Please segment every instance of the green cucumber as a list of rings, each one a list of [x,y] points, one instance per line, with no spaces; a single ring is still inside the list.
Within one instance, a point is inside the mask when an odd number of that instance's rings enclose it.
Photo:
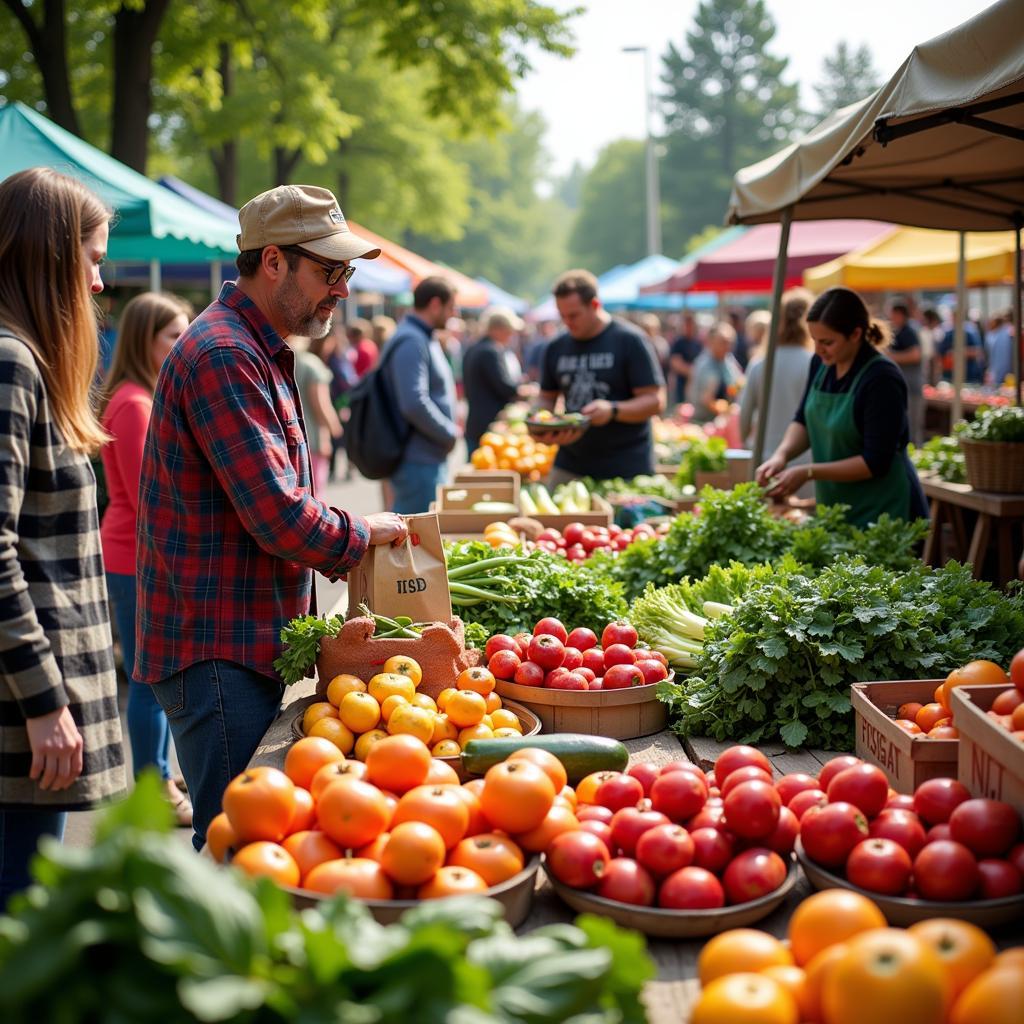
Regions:
[[[543,749],[555,755],[565,768],[571,785],[593,772],[605,770],[622,771],[627,767],[629,754],[626,747],[617,740],[583,734],[563,733],[514,738],[470,740],[461,754],[461,765],[466,772],[475,775],[483,775],[492,766],[502,762],[515,751],[530,747]]]

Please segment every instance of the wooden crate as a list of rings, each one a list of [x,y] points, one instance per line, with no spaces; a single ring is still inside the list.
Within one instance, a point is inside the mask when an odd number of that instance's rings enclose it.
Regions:
[[[507,478],[479,483],[458,483],[438,487],[435,505],[442,534],[480,534],[490,522],[507,520],[518,515],[520,482],[517,475],[513,474]],[[481,501],[507,502],[516,506],[517,512],[504,514],[472,511],[472,506]]]
[[[1024,817],[1024,744],[986,714],[996,697],[1006,689],[1004,685],[953,688],[951,700],[954,714],[954,722],[960,733],[959,749],[958,778],[975,797],[985,797],[1010,803]]]
[[[576,732],[624,740],[657,733],[667,727],[668,707],[656,697],[657,685],[650,685],[603,691],[575,691],[525,686],[498,680],[497,694],[521,703],[539,716],[544,733]]]
[[[855,714],[855,753],[862,759],[881,768],[894,788],[901,793],[912,793],[921,782],[934,777],[956,777],[959,741],[955,739],[933,739],[911,735],[895,724],[895,712],[901,704],[912,701],[924,704],[932,702],[934,690],[944,680],[934,679],[854,683],[851,687],[851,701]]]
[[[475,484],[511,483],[518,492],[521,481],[521,476],[517,471],[497,469],[479,470],[471,465],[466,465],[458,469],[455,473],[453,479],[453,484]]]

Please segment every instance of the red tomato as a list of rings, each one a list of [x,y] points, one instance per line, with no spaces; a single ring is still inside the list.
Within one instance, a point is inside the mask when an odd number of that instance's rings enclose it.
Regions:
[[[612,667],[619,665],[635,667],[636,657],[635,653],[631,647],[621,643],[614,643],[609,646],[604,648],[604,662],[606,667],[606,671]]]
[[[616,663],[608,662],[603,679],[603,689],[609,690],[644,685],[644,675],[634,664]]]
[[[595,835],[582,829],[577,831],[564,832],[554,838],[546,851],[546,869],[551,871],[556,879],[575,888],[591,888],[598,883],[611,859],[607,846]]]
[[[1010,665],[1010,676],[1011,680],[1020,692],[1024,694],[1024,649],[1021,649],[1013,658]]]
[[[883,809],[884,810],[896,809],[914,812],[914,800],[913,795],[896,793],[891,793]]]
[[[511,652],[519,656],[519,648],[517,642],[513,637],[502,634],[497,634],[488,639],[485,646],[485,659],[489,661],[498,651],[506,651]]]
[[[539,666],[547,672],[561,666],[564,655],[564,646],[561,640],[550,634],[535,634],[529,644],[528,653],[529,661]]]
[[[926,841],[925,845],[942,840],[950,840],[952,837],[950,827],[948,823],[941,823],[931,827],[926,834]]]
[[[952,839],[963,844],[979,857],[1000,857],[1006,854],[1014,844],[1020,832],[1020,819],[1015,809],[1009,803],[983,798],[965,800],[955,808],[949,818]]]
[[[790,773],[780,778],[775,784],[784,806],[788,806],[793,798],[800,792],[814,790],[819,788],[818,780],[806,773]]]
[[[941,901],[963,901],[971,899],[980,883],[977,863],[971,851],[963,844],[950,840],[940,840],[928,844],[922,849],[913,862],[914,887],[923,899]]]
[[[735,839],[728,833],[712,827],[704,827],[689,831],[690,837],[694,845],[693,865],[717,874],[723,871],[732,859],[736,844]]]
[[[580,804],[577,810],[576,815],[581,822],[587,820],[597,820],[610,825],[614,812],[605,807],[594,804]]]
[[[613,645],[620,644],[630,648],[635,647],[638,640],[638,634],[636,630],[630,623],[623,621],[617,621],[607,624],[602,632],[600,645],[604,650]]]
[[[687,830],[679,825],[670,823],[658,825],[642,833],[637,841],[635,854],[637,861],[656,877],[661,878],[690,865],[694,860],[695,844]]]
[[[722,797],[726,797],[730,791],[743,782],[756,780],[772,784],[772,778],[771,773],[757,766],[747,765],[730,773],[720,788]]]
[[[612,838],[611,826],[608,823],[593,819],[580,821],[580,829],[591,833],[601,839],[609,850],[613,849],[614,845]]]
[[[947,822],[956,806],[970,798],[970,793],[964,785],[955,779],[944,778],[929,779],[918,786],[914,794],[914,810],[929,826]]]
[[[778,889],[786,877],[786,864],[776,852],[760,847],[756,847],[744,851],[737,855],[725,869],[722,880],[727,899],[730,904],[749,902]]]
[[[862,760],[852,755],[841,755],[827,761],[819,774],[818,782],[821,789],[827,792],[828,786],[833,778],[843,770],[862,764]]]
[[[651,788],[655,779],[660,775],[661,771],[659,766],[652,762],[639,762],[631,765],[627,770],[627,773],[640,781],[643,787],[645,797],[649,796]]]
[[[800,821],[806,812],[814,807],[824,807],[828,802],[827,796],[821,789],[813,789],[800,791],[792,798],[788,806]]]
[[[812,860],[827,867],[842,867],[854,846],[869,836],[867,820],[859,809],[848,803],[840,802],[809,810],[801,820],[800,838],[805,851]]]
[[[688,761],[684,760],[676,760],[660,767],[659,774],[663,775],[668,774],[674,771],[688,771],[700,777],[705,783],[709,790],[714,783],[712,772],[710,779],[707,773],[701,770],[699,766]]]
[[[533,632],[534,636],[546,635],[555,636],[564,646],[568,638],[568,633],[564,626],[559,619],[552,617],[546,617],[538,621],[535,626]]]
[[[740,783],[724,797],[724,809],[726,822],[730,831],[743,839],[762,839],[771,835],[777,826],[781,807],[781,798],[771,783],[756,780]]]
[[[707,870],[694,866],[687,866],[668,876],[662,884],[659,892],[658,906],[668,909],[709,909],[722,907],[725,903],[725,893],[719,880]]]
[[[707,804],[700,812],[684,822],[688,830],[692,832],[704,828],[716,828],[723,831],[726,827],[723,806]]]
[[[1015,844],[1007,854],[1007,858],[1024,876],[1024,842]]]
[[[778,822],[774,831],[762,841],[764,846],[787,858],[792,851],[800,830],[800,821],[789,807],[781,807]]]
[[[906,890],[913,868],[913,863],[906,849],[891,839],[883,838],[862,840],[851,852],[846,865],[846,876],[850,883],[863,889],[889,896],[899,895]]]
[[[718,758],[715,763],[714,772],[716,784],[721,787],[729,774],[739,768],[749,765],[753,765],[761,768],[771,774],[771,765],[767,757],[760,751],[753,747],[746,745],[736,745],[725,750]]]
[[[606,807],[614,812],[626,807],[635,807],[640,800],[644,798],[643,784],[637,779],[624,773],[617,773],[599,784],[595,793],[595,802],[599,805]]]
[[[635,807],[625,807],[615,812],[610,824],[613,846],[628,858],[636,856],[637,843],[644,833],[657,826],[671,824],[668,817],[656,810],[641,811]]]
[[[895,841],[906,850],[910,857],[914,858],[926,842],[926,834],[918,816],[911,811],[886,809],[869,824],[869,835],[873,838],[885,838]]]
[[[656,884],[650,873],[632,858],[618,857],[608,863],[598,884],[597,894],[605,898],[625,903],[646,906],[654,905],[656,890]]]
[[[582,652],[578,649],[568,644],[565,645],[563,661],[561,666],[571,671],[579,668],[583,666],[583,659]]]
[[[876,816],[883,808],[889,796],[889,787],[887,778],[882,770],[876,766],[865,763],[845,769],[834,776],[829,783],[826,791],[830,802],[849,802],[859,809],[869,818]]]
[[[487,661],[487,669],[498,679],[510,681],[514,679],[517,670],[522,663],[517,652],[505,649],[499,649]]]
[[[979,883],[978,897],[982,899],[996,899],[1019,895],[1024,889],[1024,877],[1015,865],[1008,860],[987,858],[978,861]]]
[[[584,652],[596,646],[598,642],[596,634],[590,629],[583,627],[576,627],[568,634],[566,642],[567,646],[575,648],[581,652]]]
[[[681,823],[698,813],[704,805],[708,795],[706,783],[695,774],[687,771],[674,771],[658,776],[651,788],[650,797],[653,808],[665,814],[673,821]]]

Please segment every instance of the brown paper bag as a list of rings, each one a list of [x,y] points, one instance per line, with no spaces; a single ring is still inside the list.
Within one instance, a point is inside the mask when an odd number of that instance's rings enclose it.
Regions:
[[[349,573],[349,618],[357,617],[359,603],[365,603],[374,613],[391,617],[408,616],[415,622],[451,622],[452,612],[445,556],[437,513],[404,516],[409,529],[407,540],[397,545],[376,545],[369,548],[361,563]]]

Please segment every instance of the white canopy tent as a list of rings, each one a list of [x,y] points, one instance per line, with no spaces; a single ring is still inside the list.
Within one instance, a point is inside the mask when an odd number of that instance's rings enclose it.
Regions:
[[[960,230],[963,267],[963,232],[1017,230],[1014,300],[1015,330],[1021,331],[1021,261],[1019,229],[1024,225],[1024,0],[999,0],[969,22],[916,47],[891,80],[863,101],[834,112],[804,138],[735,175],[728,217],[730,223],[782,222],[782,229],[775,273],[771,331],[763,381],[765,398],[770,394],[781,292],[785,274],[789,229],[793,220],[866,217],[919,227]],[[960,316],[956,335],[954,380],[956,417],[964,375],[963,320]],[[1020,403],[1020,344],[1014,346],[1014,371]],[[755,447],[755,467],[763,457],[763,425]],[[959,274],[960,305],[965,306],[964,273]]]

